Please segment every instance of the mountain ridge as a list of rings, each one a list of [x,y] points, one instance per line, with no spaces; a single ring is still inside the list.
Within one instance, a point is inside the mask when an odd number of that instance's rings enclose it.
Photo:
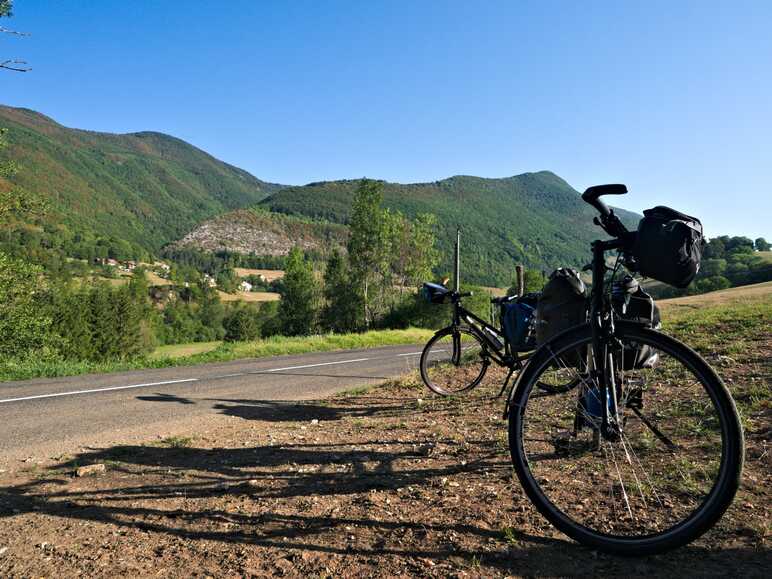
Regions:
[[[260,180],[244,170],[219,160],[208,153],[176,137],[153,131],[144,131],[122,134],[68,128],[43,114],[31,110],[0,105],[0,127],[7,128],[6,138],[9,146],[2,154],[3,159],[16,161],[22,168],[10,181],[10,185],[17,185],[45,199],[50,206],[49,221],[67,226],[75,233],[85,230],[102,236],[122,239],[151,252],[156,252],[165,245],[181,237],[202,221],[229,211],[250,206],[285,186]]]

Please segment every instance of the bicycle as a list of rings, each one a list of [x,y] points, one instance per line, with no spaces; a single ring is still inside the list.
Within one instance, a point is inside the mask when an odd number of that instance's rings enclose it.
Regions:
[[[471,296],[472,292],[460,292],[459,287],[459,241],[457,236],[455,255],[455,289],[451,290],[440,284],[424,283],[423,290],[430,302],[438,304],[450,303],[452,310],[451,324],[435,333],[423,349],[419,363],[420,373],[423,381],[430,390],[442,396],[454,396],[471,390],[481,383],[492,362],[509,370],[500,392],[499,397],[505,392],[514,372],[521,370],[535,349],[533,318],[529,317],[519,321],[523,326],[520,340],[514,341],[509,339],[503,327],[496,327],[462,306],[462,298]],[[490,299],[493,312],[497,307],[503,310],[507,303],[526,303],[528,308],[535,308],[538,295],[530,294],[525,296],[506,296]],[[541,389],[555,392],[568,390],[576,386],[577,382],[575,378],[563,384],[538,384]]]
[[[559,334],[540,346],[530,357],[507,397],[506,410],[511,460],[525,493],[541,514],[566,535],[591,548],[622,555],[650,555],[688,544],[712,527],[729,507],[739,486],[744,458],[743,432],[734,401],[718,375],[701,356],[680,341],[637,323],[621,320],[611,304],[610,289],[622,265],[634,272],[637,266],[632,249],[635,237],[601,199],[602,195],[627,193],[625,185],[591,186],[581,197],[600,213],[594,220],[613,239],[592,242],[592,284],[589,321]],[[538,385],[574,383],[573,389],[547,393]],[[606,265],[605,254],[616,250],[617,261],[613,269]]]
[[[436,332],[423,349],[419,364],[421,376],[427,387],[437,394],[444,396],[456,395],[474,388],[480,385],[492,361],[510,370],[501,392],[505,390],[512,373],[521,368],[528,355],[512,351],[509,341],[505,339],[502,329],[495,327],[462,306],[462,298],[472,296],[471,292],[452,291],[438,284],[424,284],[424,289],[431,292],[433,303],[450,303],[452,307],[452,324]],[[509,298],[494,298],[490,301],[494,304],[500,304]]]

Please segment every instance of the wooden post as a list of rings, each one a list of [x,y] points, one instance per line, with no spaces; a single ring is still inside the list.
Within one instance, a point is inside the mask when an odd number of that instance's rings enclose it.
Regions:
[[[524,269],[522,265],[518,264],[516,267],[516,288],[518,297],[522,297],[524,294]]]

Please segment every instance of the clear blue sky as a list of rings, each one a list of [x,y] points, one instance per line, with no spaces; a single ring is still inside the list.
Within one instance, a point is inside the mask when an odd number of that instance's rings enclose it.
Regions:
[[[16,0],[15,17],[4,24],[33,33],[30,38],[0,37],[0,55],[29,59],[33,72],[0,75],[0,103],[36,109],[69,126],[115,132],[157,130],[178,136],[268,181],[296,184],[319,180],[367,176],[401,182],[430,181],[459,173],[495,177],[545,169],[554,171],[580,190],[594,183],[626,182],[632,193],[618,203],[634,211],[664,203],[702,218],[709,236],[724,233],[771,237],[772,176],[772,2],[703,1],[525,2],[270,1]]]

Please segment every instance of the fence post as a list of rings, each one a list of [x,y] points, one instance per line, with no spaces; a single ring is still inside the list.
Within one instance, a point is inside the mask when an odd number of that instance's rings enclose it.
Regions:
[[[521,298],[524,294],[524,269],[522,265],[518,264],[516,267],[516,284],[517,296]]]

